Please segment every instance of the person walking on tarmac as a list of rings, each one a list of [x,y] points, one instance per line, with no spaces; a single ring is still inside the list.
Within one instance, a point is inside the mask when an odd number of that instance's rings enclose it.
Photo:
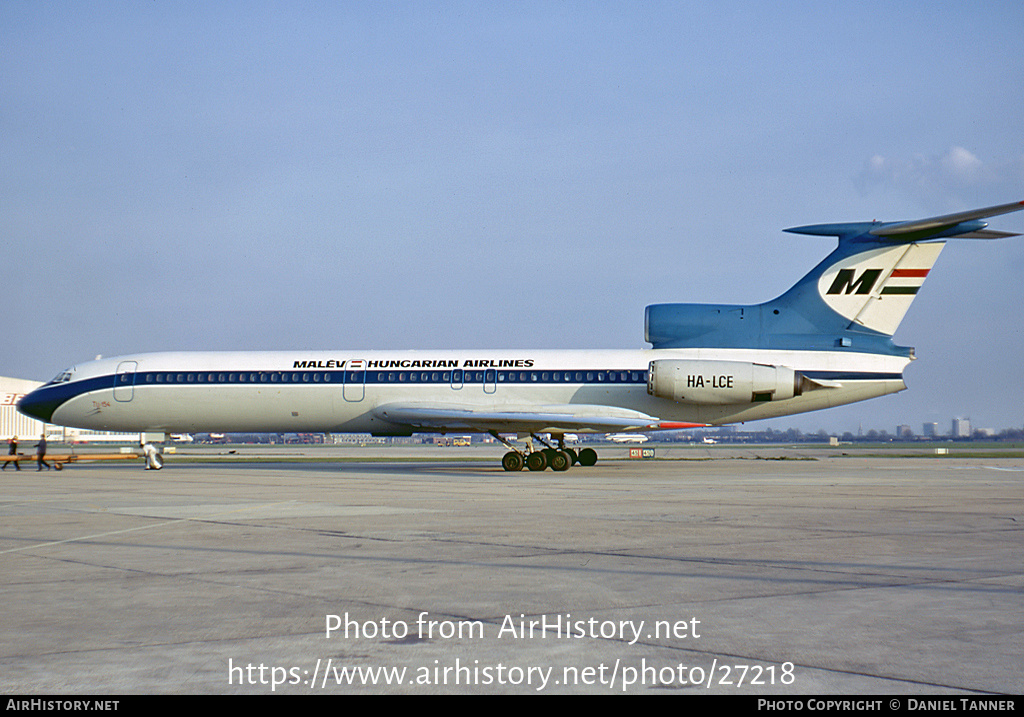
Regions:
[[[16,457],[11,461],[5,461],[3,466],[0,470],[5,470],[7,466],[8,462],[13,462],[16,470],[20,472],[20,466],[18,460],[17,461],[18,441],[17,436],[12,436],[9,440],[9,450],[8,455]]]
[[[41,471],[44,464],[49,471],[51,467],[45,460],[47,445],[45,434],[41,434],[39,442],[37,445],[37,471]]]

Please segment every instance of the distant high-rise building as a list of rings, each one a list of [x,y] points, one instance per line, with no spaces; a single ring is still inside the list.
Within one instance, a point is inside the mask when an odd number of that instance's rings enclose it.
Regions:
[[[952,436],[955,438],[971,437],[971,426],[969,418],[954,418],[952,422]]]
[[[938,424],[935,422],[927,422],[923,424],[923,435],[926,437],[932,438],[939,435],[938,430]]]
[[[912,430],[910,426],[905,424],[897,426],[896,432],[897,438],[912,438],[914,435]]]

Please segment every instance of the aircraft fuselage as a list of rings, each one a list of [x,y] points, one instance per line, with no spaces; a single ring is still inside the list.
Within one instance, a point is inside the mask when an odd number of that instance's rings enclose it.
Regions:
[[[129,355],[84,363],[61,374],[67,379],[41,387],[21,409],[57,424],[98,430],[172,432],[366,432],[384,435],[410,433],[410,425],[389,420],[379,411],[390,404],[477,407],[580,405],[613,407],[657,417],[663,423],[720,424],[786,415],[854,402],[903,390],[902,372],[909,358],[842,351],[764,351],[750,350],[649,350],[554,351],[550,350],[483,351],[184,352]],[[789,366],[811,379],[819,379],[840,385],[781,400],[735,405],[684,404],[648,393],[649,364],[661,360],[682,360],[724,369],[700,372],[688,380],[712,387],[733,381],[729,369],[734,361]],[[467,430],[458,420],[452,426],[434,425],[437,430]]]

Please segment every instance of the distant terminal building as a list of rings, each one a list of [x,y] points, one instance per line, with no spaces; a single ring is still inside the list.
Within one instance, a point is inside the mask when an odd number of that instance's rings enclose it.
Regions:
[[[368,433],[362,433],[358,434],[330,434],[331,441],[336,445],[382,445],[387,443],[386,437],[374,436]]]
[[[971,437],[972,433],[970,419],[968,418],[954,418],[952,421],[952,436],[955,438],[964,438]]]
[[[43,423],[18,412],[17,403],[23,396],[42,384],[41,382],[5,377],[0,377],[0,440],[5,442],[13,436],[26,443],[37,438],[45,432],[48,441],[72,443],[100,441],[127,443],[139,443],[140,433],[115,433],[72,428]]]

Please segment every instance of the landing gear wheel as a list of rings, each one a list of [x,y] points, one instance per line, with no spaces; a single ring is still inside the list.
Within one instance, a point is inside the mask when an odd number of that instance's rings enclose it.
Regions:
[[[524,465],[525,461],[521,453],[510,451],[503,456],[502,461],[502,466],[505,471],[515,472],[516,471],[521,471]]]
[[[531,471],[544,471],[548,464],[548,460],[543,451],[536,451],[529,454],[526,459],[526,466]]]
[[[572,466],[579,463],[579,459],[577,453],[572,449],[567,448],[564,451],[570,458]]]
[[[554,451],[550,457],[549,455],[549,464],[553,471],[564,471],[568,470],[572,463],[570,456],[564,451]]]
[[[578,460],[581,466],[592,466],[596,464],[598,457],[596,451],[590,448],[584,448],[579,453]]]

